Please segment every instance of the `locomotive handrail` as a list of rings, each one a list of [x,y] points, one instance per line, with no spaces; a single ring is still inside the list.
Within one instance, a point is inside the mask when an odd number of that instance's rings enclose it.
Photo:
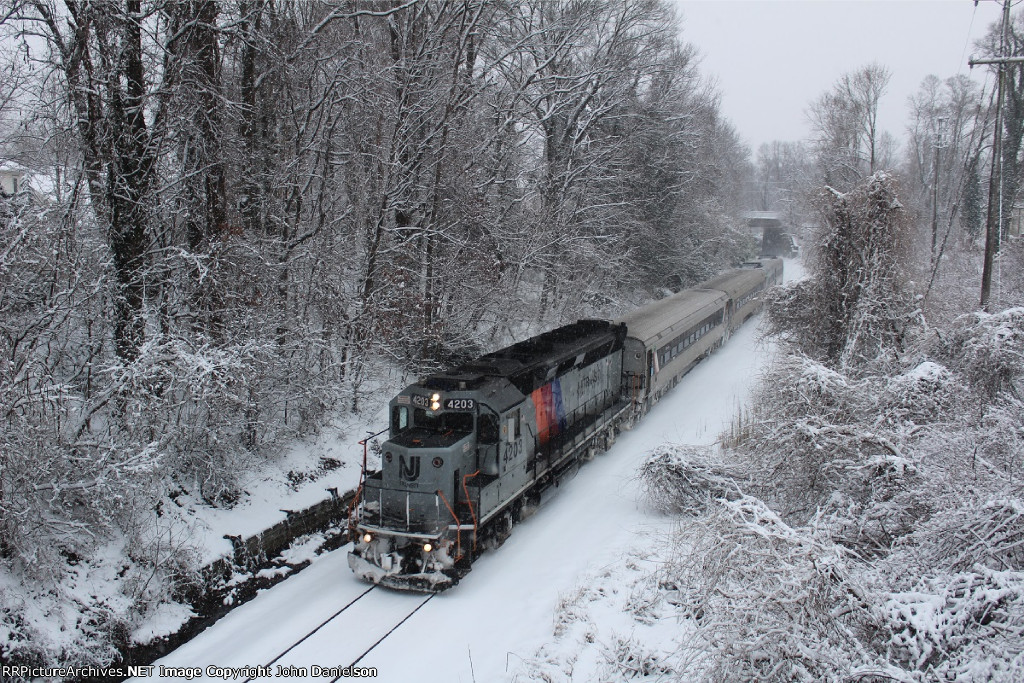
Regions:
[[[360,480],[355,493],[350,503],[348,513],[348,526],[350,538],[353,536],[352,532],[354,526],[352,520],[352,516],[360,501],[365,482],[367,469],[368,449],[368,442],[388,430],[390,428],[386,428],[359,441],[358,444],[363,446],[363,461],[360,476]]]
[[[468,474],[463,477],[463,487],[467,502],[473,521],[473,550],[476,551],[478,521],[468,490],[468,479],[475,477],[480,473],[479,469],[472,474]]]
[[[462,558],[461,548],[461,522],[445,496],[442,490],[438,489],[436,493],[444,503],[449,512],[455,521],[456,525],[459,529],[456,534],[457,554],[456,561]]]

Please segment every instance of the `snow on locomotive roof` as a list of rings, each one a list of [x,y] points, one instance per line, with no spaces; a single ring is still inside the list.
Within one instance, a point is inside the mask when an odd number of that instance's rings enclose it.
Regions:
[[[627,325],[630,336],[643,342],[646,346],[650,346],[650,342],[665,334],[685,327],[695,320],[702,318],[712,311],[723,307],[727,299],[726,294],[720,291],[704,289],[688,289],[669,297],[653,302],[642,308],[627,314],[616,321]]]
[[[581,320],[488,354],[450,370],[432,375],[423,380],[422,385],[427,388],[442,390],[461,388],[470,389],[480,386],[487,377],[507,377],[524,393],[528,393],[555,375],[558,367],[567,362],[582,361],[584,356],[593,351],[610,351],[617,342],[620,346],[624,333],[615,324],[601,320]]]

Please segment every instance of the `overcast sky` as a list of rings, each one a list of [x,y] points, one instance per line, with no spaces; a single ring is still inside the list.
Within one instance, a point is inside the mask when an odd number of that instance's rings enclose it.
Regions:
[[[823,93],[843,74],[875,61],[888,67],[893,74],[889,89],[880,106],[880,126],[902,141],[907,121],[907,98],[916,91],[925,75],[933,74],[943,79],[961,73],[991,87],[992,79],[982,67],[969,68],[967,61],[975,51],[974,43],[1000,16],[1001,2],[982,0],[976,9],[971,0],[676,0],[683,20],[683,38],[698,47],[702,55],[701,72],[717,79],[724,112],[755,155],[759,144],[775,140],[802,140],[811,136],[806,114],[809,103]]]

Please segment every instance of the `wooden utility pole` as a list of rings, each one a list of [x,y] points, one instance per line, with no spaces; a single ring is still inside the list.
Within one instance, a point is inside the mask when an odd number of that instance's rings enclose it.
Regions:
[[[1024,58],[1016,57],[1009,57],[1005,55],[1010,16],[1010,0],[1003,0],[1003,9],[1001,40],[999,57],[994,59],[970,60],[968,64],[972,67],[979,64],[998,64],[997,95],[995,118],[995,126],[992,149],[992,157],[986,225],[986,240],[982,278],[980,304],[983,310],[989,311],[992,273],[995,255],[999,248],[1001,199],[1002,144],[1002,107],[1004,96],[1004,81],[1007,64],[1023,62]]]

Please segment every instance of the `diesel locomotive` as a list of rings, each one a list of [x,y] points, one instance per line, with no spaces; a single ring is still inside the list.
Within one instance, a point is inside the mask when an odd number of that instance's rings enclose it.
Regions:
[[[781,281],[782,260],[768,258],[725,273],[693,289],[656,301],[615,321],[584,320],[552,330],[412,384],[391,401],[389,435],[382,447],[381,470],[363,473],[348,525],[355,544],[347,559],[356,576],[373,583],[404,590],[439,592],[453,585],[469,571],[473,559],[485,548],[502,544],[514,525],[539,502],[540,494],[568,470],[613,444],[617,431],[640,417],[698,361],[722,344],[736,328],[760,309],[760,291]]]

